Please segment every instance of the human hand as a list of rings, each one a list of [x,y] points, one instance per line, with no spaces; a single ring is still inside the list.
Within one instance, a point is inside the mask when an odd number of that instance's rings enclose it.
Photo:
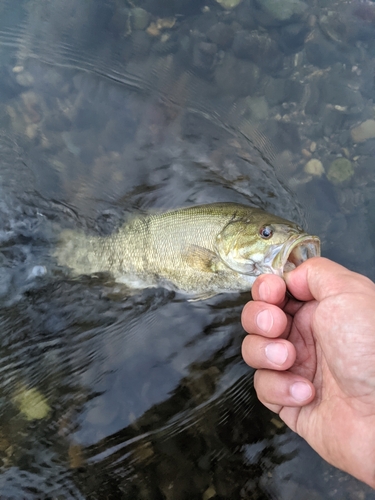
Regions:
[[[245,305],[242,315],[243,328],[250,334],[243,341],[242,352],[245,362],[256,369],[254,384],[260,401],[271,410],[277,413],[286,424],[306,440],[325,460],[360,479],[375,488],[375,284],[367,278],[324,258],[311,258],[285,276],[285,281],[274,275],[262,275],[255,282],[252,289],[253,300]],[[294,298],[285,294],[287,288]]]

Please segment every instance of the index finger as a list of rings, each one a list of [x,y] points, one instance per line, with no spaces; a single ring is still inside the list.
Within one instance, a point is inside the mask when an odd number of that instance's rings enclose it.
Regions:
[[[276,275],[268,274],[263,274],[258,277],[254,283],[251,291],[252,297],[256,301],[258,300],[272,304],[280,306],[284,303],[285,299],[286,291],[286,285],[284,280],[280,277]]]
[[[289,314],[294,315],[301,307],[303,303],[295,299],[287,290],[285,281],[280,276],[269,274],[265,274],[258,277],[255,282],[252,289],[252,297],[254,301],[261,301],[266,303],[275,305]]]

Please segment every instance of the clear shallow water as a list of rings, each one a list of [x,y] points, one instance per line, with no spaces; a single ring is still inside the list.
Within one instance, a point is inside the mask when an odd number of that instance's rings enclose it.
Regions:
[[[329,2],[286,3],[279,17],[263,3],[243,1],[236,9],[225,11],[215,2],[152,2],[136,3],[143,11],[126,2],[38,1],[0,3],[0,243],[0,346],[0,491],[3,498],[182,498],[375,498],[368,488],[326,464],[257,403],[251,385],[251,372],[241,360],[240,347],[244,333],[238,319],[248,295],[223,295],[209,301],[190,303],[165,290],[147,290],[131,297],[103,276],[73,280],[59,270],[50,255],[60,231],[66,228],[82,229],[89,234],[110,234],[132,213],[217,201],[234,201],[255,205],[294,220],[322,238],[323,254],[374,278],[374,138],[353,137],[352,128],[374,118],[374,25],[370,3]],[[320,161],[325,173],[315,175],[306,165],[313,157]],[[338,157],[350,161],[340,166],[331,166]],[[39,414],[29,413],[37,399]]]

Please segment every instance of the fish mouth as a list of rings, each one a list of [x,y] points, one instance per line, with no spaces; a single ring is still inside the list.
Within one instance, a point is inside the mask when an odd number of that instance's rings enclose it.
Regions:
[[[320,240],[317,236],[305,235],[299,235],[291,238],[283,245],[272,261],[272,269],[274,273],[283,276],[284,273],[291,271],[308,259],[314,257],[320,257]]]

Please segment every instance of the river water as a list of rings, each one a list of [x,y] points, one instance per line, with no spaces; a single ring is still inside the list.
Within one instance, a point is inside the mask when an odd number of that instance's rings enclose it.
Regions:
[[[219,201],[232,201],[256,206],[297,222],[322,239],[322,254],[374,279],[375,166],[375,3],[322,0],[251,0],[233,1],[163,0],[2,0],[0,7],[0,499],[205,499],[375,499],[375,494],[363,484],[327,464],[257,401],[252,386],[252,371],[241,361],[240,348],[244,336],[239,315],[250,294],[224,294],[206,301],[190,302],[160,287],[130,295],[104,275],[73,278],[53,260],[53,249],[62,230],[77,229],[93,235],[111,234],[132,214]]]

